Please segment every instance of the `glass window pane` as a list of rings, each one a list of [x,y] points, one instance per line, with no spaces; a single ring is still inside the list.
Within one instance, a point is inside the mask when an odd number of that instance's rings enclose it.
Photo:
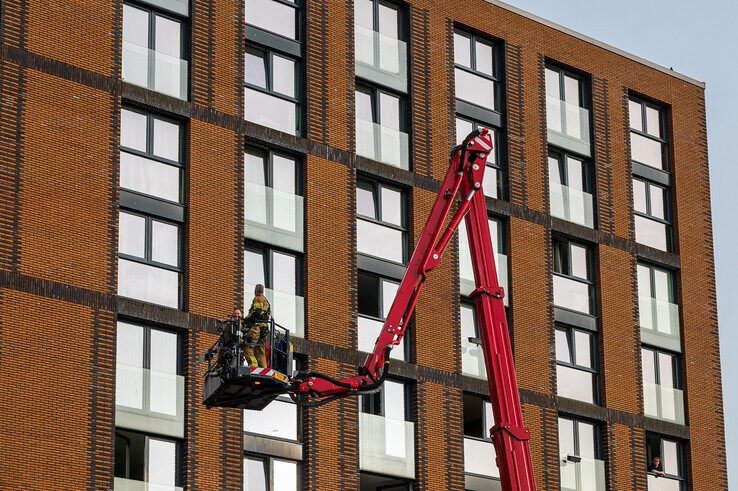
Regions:
[[[399,283],[394,282],[384,279],[381,280],[382,308],[381,316],[385,319],[388,314],[397,292],[399,288]]]
[[[553,276],[554,295],[554,304],[557,306],[585,313],[591,313],[591,290],[589,285],[576,280],[556,275]]]
[[[178,256],[179,250],[179,227],[177,226],[154,220],[152,223],[152,253],[151,260],[177,267],[179,264]]]
[[[638,290],[639,295],[645,295],[650,297],[652,296],[650,274],[651,269],[649,267],[639,264],[638,264],[637,268]]]
[[[244,253],[244,264],[245,282],[253,285],[258,284],[265,285],[266,281],[263,252],[257,251],[247,249]]]
[[[488,225],[490,232],[492,243],[496,253],[500,254],[504,254],[502,238],[500,232],[500,224],[498,219],[488,218]]]
[[[633,179],[634,205],[634,210],[643,213],[647,213],[646,183],[639,180]]]
[[[265,177],[264,156],[262,153],[252,149],[247,149],[244,155],[245,181],[261,185],[266,185]]]
[[[127,213],[119,212],[119,237],[118,252],[141,258],[145,258],[145,239],[146,221],[144,217],[134,215]]]
[[[557,156],[553,155],[549,155],[548,159],[549,173],[549,178],[551,183],[562,184],[564,183],[563,177],[560,166],[560,162]]]
[[[661,129],[660,112],[656,109],[647,105],[646,106],[646,115],[647,133],[656,137],[661,137]]]
[[[476,61],[476,70],[490,76],[494,76],[493,65],[493,49],[491,45],[478,41],[477,40],[475,45],[476,51],[475,55]]]
[[[181,58],[181,23],[168,18],[157,15],[155,22],[155,51],[169,55],[178,59]]]
[[[359,272],[358,275],[358,313],[374,317],[381,317],[379,296],[380,292],[379,277]]]
[[[297,130],[297,107],[296,103],[273,96],[250,88],[245,88],[245,119],[271,128],[291,134],[296,134]]]
[[[156,118],[154,120],[153,151],[154,155],[174,161],[179,161],[179,147],[180,125]]]
[[[485,429],[484,438],[488,439],[490,434],[490,430],[491,430],[495,423],[491,402],[485,401],[483,402],[484,406],[485,424]]]
[[[402,200],[400,192],[396,190],[382,186],[381,189],[381,202],[382,206],[381,215],[381,220],[390,223],[400,226],[402,225],[402,209],[401,204]]]
[[[592,368],[591,355],[591,336],[587,333],[579,331],[574,331],[574,338],[576,357],[576,364],[583,367]]]
[[[571,243],[570,244],[571,271],[571,275],[584,279],[588,278],[587,249],[588,248]]]
[[[150,395],[150,409],[155,412],[170,415],[177,415],[178,407],[177,388],[178,390],[177,369],[178,362],[177,355],[177,334],[152,328],[150,338],[151,359],[150,361],[151,375],[149,391]]]
[[[571,188],[582,191],[584,191],[584,164],[581,160],[570,157],[567,156],[567,181],[566,185]]]
[[[277,190],[292,194],[297,194],[296,183],[296,162],[294,159],[274,154],[272,160],[272,187]]]
[[[556,369],[557,373],[557,395],[563,397],[589,403],[594,403],[594,375],[590,372],[562,365],[557,365]]]
[[[125,297],[137,299],[148,302],[175,308],[179,308],[179,273],[169,270],[123,259],[119,259],[118,266],[118,294]]]
[[[563,418],[559,418],[558,422],[559,424],[559,452],[563,455],[576,455],[574,431],[574,422],[571,420]]]
[[[245,82],[260,87],[265,88],[267,87],[266,74],[266,65],[264,57],[264,53],[256,51],[246,51],[245,58]]]
[[[654,217],[662,219],[666,219],[665,198],[665,189],[654,185],[650,185],[649,188],[651,203],[650,201],[651,208],[649,214]]]
[[[355,90],[356,102],[356,118],[364,120],[373,122],[374,118],[372,108],[372,98],[371,94],[364,90]]]
[[[244,491],[267,491],[267,479],[266,468],[262,459],[247,458],[244,459],[244,471],[243,475],[244,485]]]
[[[384,127],[399,130],[400,128],[400,98],[383,92],[380,92],[380,119],[379,124]]]
[[[297,464],[296,462],[274,459],[272,460],[273,468],[273,484],[272,491],[297,491],[298,474],[297,473]]]
[[[176,444],[173,442],[148,437],[148,458],[147,462],[148,474],[148,483],[170,486],[175,486],[176,482]]]
[[[595,428],[592,424],[579,421],[577,425],[578,427],[579,444],[578,455],[586,458],[593,459],[595,458]]]
[[[288,38],[296,39],[296,9],[272,0],[246,0],[245,13],[246,23],[275,33]]]
[[[456,145],[461,144],[466,137],[473,131],[473,123],[469,121],[460,118],[456,118]]]
[[[656,384],[656,374],[654,352],[648,349],[643,348],[641,349],[642,361],[642,367],[643,381],[647,383]]]
[[[158,329],[151,329],[150,342],[151,357],[150,364],[150,368],[156,371],[173,374],[177,374],[177,344],[178,338],[176,334]]]
[[[668,474],[679,476],[681,476],[678,453],[678,445],[676,442],[663,439],[662,442],[663,453],[662,458],[662,463],[664,471]]]
[[[358,252],[385,259],[399,263],[403,263],[403,235],[402,231],[390,228],[385,226],[359,219],[357,221],[357,248]]]
[[[676,385],[674,362],[674,357],[668,354],[659,352],[658,354],[659,364],[659,385],[666,387],[675,387]]]
[[[145,152],[146,148],[147,119],[146,115],[123,108],[121,112],[121,146]]]
[[[495,85],[493,81],[457,68],[455,71],[455,97],[489,109],[495,110]]]
[[[123,10],[124,15],[123,22],[123,40],[140,46],[148,48],[149,44],[149,36],[148,32],[149,22],[149,14],[145,11],[124,3]]]
[[[635,222],[636,242],[665,251],[667,250],[668,239],[667,238],[667,227],[665,224],[640,216],[635,216]]]
[[[272,90],[291,97],[295,97],[295,61],[290,59],[275,55],[272,55],[272,71]]]
[[[399,38],[399,13],[397,9],[382,3],[380,3],[378,7],[379,13],[379,32],[384,35],[394,38]]]
[[[374,9],[373,8],[374,4],[372,0],[356,0],[355,5],[355,23],[360,26],[373,30],[373,20],[374,16],[373,13]]]
[[[258,434],[274,438],[281,438],[291,440],[297,440],[297,406],[292,403],[278,399],[273,401],[262,410],[258,411],[254,410],[244,410],[244,431],[251,433]]]
[[[143,327],[122,322],[118,322],[116,344],[116,387],[115,400],[117,405],[132,408],[143,409],[143,389],[144,333]]]
[[[630,138],[631,142],[631,149],[632,159],[642,164],[654,167],[660,169],[664,169],[663,153],[662,144],[657,141],[636,133],[631,132]]]
[[[560,79],[559,72],[548,68],[545,68],[545,79],[546,95],[561,100]]]
[[[405,420],[405,386],[404,384],[392,381],[385,381],[383,390],[384,402],[384,416],[388,418],[399,420]]]
[[[377,219],[374,198],[374,194],[372,190],[372,186],[369,184],[359,183],[357,186],[357,213],[362,216],[365,216],[370,218]]]
[[[642,108],[641,104],[632,100],[629,100],[629,123],[631,128],[641,131],[643,131],[642,116]]]
[[[276,252],[272,253],[272,271],[273,275],[271,288],[279,292],[296,294],[296,260],[295,256]]]
[[[116,353],[116,362],[135,367],[143,367],[143,339],[144,331],[144,327],[122,322],[118,322],[117,326]]]
[[[571,354],[568,341],[567,332],[562,330],[556,329],[555,333],[556,351],[556,360],[568,363],[572,363]]]
[[[579,80],[571,76],[565,75],[564,77],[564,81],[565,99],[567,102],[577,106],[581,106],[580,93],[580,85]]]
[[[471,68],[471,42],[469,38],[456,32],[454,34],[454,55],[455,63],[464,67]]]
[[[654,268],[654,292],[653,297],[657,299],[666,301],[673,302],[673,291],[672,287],[671,274],[670,272]]]
[[[126,189],[146,194],[174,202],[180,202],[179,184],[180,180],[180,168],[123,151],[120,154],[120,188]]]

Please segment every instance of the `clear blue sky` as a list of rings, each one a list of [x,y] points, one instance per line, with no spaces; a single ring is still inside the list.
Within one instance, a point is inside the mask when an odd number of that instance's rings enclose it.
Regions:
[[[738,2],[727,0],[708,0],[701,2],[678,0],[665,1],[661,0],[506,0],[510,4],[587,35],[707,83],[707,113],[714,236],[715,241],[719,315],[728,457],[731,488],[738,489],[738,355],[738,330],[738,295],[738,234],[735,229],[738,222],[738,170],[734,157],[738,131],[738,66],[735,56],[738,45]]]

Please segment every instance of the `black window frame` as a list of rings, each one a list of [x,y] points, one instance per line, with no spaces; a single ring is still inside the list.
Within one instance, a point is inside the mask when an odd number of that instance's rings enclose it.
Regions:
[[[595,272],[594,251],[592,245],[585,242],[571,239],[561,236],[554,236],[552,239],[552,251],[555,255],[556,244],[566,244],[566,256],[568,273],[556,271],[556,261],[553,261],[553,266],[552,270],[553,274],[587,284],[594,288],[595,286]],[[570,272],[572,269],[572,262],[570,248],[572,243],[586,250],[587,273],[587,278],[583,278],[578,276],[573,276]]]
[[[265,186],[269,188],[273,188],[273,181],[274,157],[279,156],[295,161],[295,195],[300,196],[304,196],[303,178],[303,157],[283,150],[270,147],[256,145],[249,142],[244,146],[244,154],[250,152],[260,154],[264,173]]]
[[[663,354],[671,357],[673,376],[673,386],[666,386],[679,390],[683,390],[683,380],[681,354],[655,346],[650,345],[646,343],[641,343],[641,357],[644,351],[650,351],[653,358],[654,368],[654,376],[656,385],[662,386],[659,355]],[[645,381],[642,377],[642,382],[645,383]]]
[[[400,128],[398,131],[409,134],[410,121],[409,120],[409,105],[407,99],[407,95],[385,87],[371,83],[360,78],[355,85],[355,92],[359,92],[368,93],[371,101],[372,123],[380,125],[381,117],[381,99],[380,94],[384,93],[398,99],[399,103],[399,109],[400,119],[399,124]]]
[[[397,11],[398,15],[398,30],[397,39],[406,43],[408,39],[408,30],[406,27],[406,10],[404,5],[387,0],[369,0],[373,3],[372,21],[373,23],[372,30],[379,33],[379,8],[380,4]]]
[[[631,126],[629,121],[628,126],[629,132],[635,133],[646,138],[659,142],[662,146],[662,157],[664,161],[663,169],[655,169],[659,171],[668,173],[671,172],[671,165],[669,153],[669,149],[667,115],[666,107],[662,105],[645,99],[632,94],[628,97],[629,102],[637,103],[641,105],[641,124],[643,129],[639,130]],[[659,114],[660,133],[663,137],[657,137],[651,134],[647,133],[647,107],[657,110]],[[631,154],[630,158],[632,162],[637,162],[633,159]],[[638,163],[649,167],[648,164]]]
[[[302,475],[303,465],[302,461],[270,454],[245,451],[242,456],[242,467],[244,459],[257,460],[261,461],[263,465],[267,491],[272,489],[273,475],[272,469],[274,460],[285,462],[290,462],[296,464],[296,469],[297,483],[296,490],[300,490],[303,489],[303,477]]]
[[[631,180],[641,182],[645,184],[645,189],[646,213],[636,210],[635,205],[635,182],[633,182],[633,189],[634,199],[633,210],[634,216],[638,216],[658,223],[666,226],[666,252],[673,251],[674,246],[671,187],[660,183],[658,183],[634,173]],[[664,198],[665,218],[660,218],[651,214],[652,212],[651,195],[650,188],[654,186],[663,190]]]
[[[267,45],[260,45],[253,43],[248,43],[244,49],[244,67],[246,63],[245,59],[247,53],[253,54],[257,53],[264,61],[266,87],[262,87],[248,82],[244,74],[243,88],[252,90],[289,102],[295,104],[296,124],[295,133],[301,136],[303,128],[303,118],[302,114],[304,109],[302,101],[303,88],[302,77],[302,60],[300,58]],[[273,61],[274,55],[290,60],[294,62],[294,76],[295,96],[293,97],[287,95],[273,90],[274,80]]]
[[[559,173],[562,181],[562,185],[569,187],[569,176],[568,167],[565,159],[570,158],[580,161],[584,170],[583,181],[585,189],[581,190],[593,196],[593,200],[595,200],[595,186],[594,171],[591,159],[582,155],[558,147],[553,145],[549,145],[548,153],[548,157],[556,159],[558,163]]]
[[[682,475],[667,474],[662,478],[666,478],[677,481],[686,482],[687,478],[686,477],[686,443],[679,439],[652,433],[646,433],[646,455],[647,459],[646,468],[650,465],[655,455],[652,454],[651,447],[649,443],[649,439],[658,438],[659,442],[660,453],[658,456],[661,460],[663,468],[664,456],[664,452],[663,441],[666,440],[675,443],[677,446],[677,464]]]
[[[366,395],[360,395],[359,404],[359,412],[386,417],[385,390],[386,385],[382,384],[381,388],[377,391]],[[411,399],[411,383],[405,380],[392,378],[386,380],[403,386],[403,399],[404,417],[406,422],[412,422]]]
[[[264,269],[264,288],[273,290],[273,285],[274,275],[272,254],[275,252],[295,258],[295,296],[304,296],[304,290],[303,255],[291,250],[263,243],[245,239],[244,252],[248,251],[257,252],[261,255]],[[247,278],[247,274],[244,270],[244,277]]]
[[[358,188],[367,189],[371,188],[375,210],[375,215],[380,218],[374,218],[359,214],[358,209],[356,215],[356,220],[362,220],[402,232],[402,264],[405,266],[409,259],[409,253],[408,248],[409,240],[408,193],[407,189],[395,184],[380,180],[366,178],[362,176],[357,179],[356,187],[358,193]],[[388,222],[382,220],[382,188],[387,188],[400,193],[400,211],[401,225]],[[371,256],[372,258],[382,261],[394,264],[394,261],[378,257]],[[358,252],[359,256],[365,254]]]
[[[489,403],[491,406],[491,402],[490,398],[482,395],[470,392],[463,392],[462,397],[462,437],[477,440],[479,441],[492,442],[492,437],[484,430],[488,426],[491,428],[495,426],[494,417],[494,413],[491,414],[493,419],[492,424],[488,425],[488,421],[486,421],[486,417],[485,404]],[[475,398],[477,403],[481,403],[482,429],[482,437],[471,435],[466,433],[466,424],[464,418],[465,417],[464,410],[467,398]]]
[[[181,59],[189,62],[190,58],[189,53],[188,38],[189,26],[187,17],[181,17],[167,10],[157,8],[147,3],[129,0],[125,0],[123,3],[137,9],[146,11],[148,15],[148,44],[146,48],[155,52],[156,26],[156,17],[159,16],[180,23],[180,53]]]
[[[637,266],[648,268],[649,272],[649,278],[650,298],[658,298],[654,296],[656,289],[656,285],[655,274],[656,270],[666,273],[670,276],[670,289],[669,293],[670,303],[677,303],[677,272],[671,269],[645,261],[639,260],[637,262]],[[645,294],[639,291],[638,294]]]
[[[590,81],[588,76],[584,74],[554,63],[548,62],[545,65],[545,69],[557,72],[559,80],[559,91],[563,98],[558,100],[572,103],[565,98],[565,76],[575,79],[579,82],[579,107],[587,110],[591,110],[591,101],[589,88],[590,86]]]
[[[555,323],[555,331],[561,331],[565,333],[569,352],[572,362],[567,362],[560,360],[556,352],[555,357],[556,365],[565,367],[589,373],[593,375],[592,386],[593,404],[599,405],[601,401],[600,394],[600,364],[599,341],[597,333],[587,329],[561,323]],[[589,338],[589,345],[590,359],[592,367],[578,364],[576,360],[576,332],[580,332],[586,334]]]
[[[157,325],[153,325],[141,322],[135,319],[130,319],[126,317],[118,317],[116,324],[116,334],[118,327],[118,323],[123,323],[132,325],[143,328],[143,369],[150,369],[152,357],[151,350],[151,331],[155,330],[175,335],[177,343],[175,348],[177,360],[177,376],[185,376],[185,367],[184,344],[183,336],[181,332],[167,326]]]
[[[290,38],[275,32],[267,30],[255,25],[248,23],[245,13],[243,19],[247,41],[262,42],[264,38],[268,38],[274,36],[281,41],[293,43],[299,46],[302,42],[305,36],[305,30],[303,26],[303,0],[270,0],[276,3],[295,9],[295,20],[296,24],[295,28],[296,38]],[[249,30],[257,30],[262,35],[251,36]]]
[[[129,433],[143,436],[145,438],[143,459],[144,465],[144,473],[143,478],[148,479],[146,474],[147,464],[146,446],[149,438],[153,438],[157,440],[167,441],[175,444],[175,486],[181,486],[184,478],[183,467],[183,441],[180,439],[160,435],[153,433],[139,431],[116,427],[114,431],[114,459],[118,449],[118,439],[127,440],[130,442],[130,437],[127,437],[123,434]],[[127,463],[126,476],[120,476],[115,474],[117,466],[115,461],[113,472],[116,477],[139,481],[130,477],[130,467]],[[128,463],[130,460],[130,445],[127,445],[128,451],[126,455]],[[142,482],[151,482],[147,480],[142,480]]]
[[[557,424],[559,427],[558,419],[565,419],[573,422],[574,434],[574,443],[576,454],[572,455],[574,457],[581,457],[581,445],[578,428],[580,423],[592,425],[593,427],[594,458],[597,460],[604,460],[602,423],[598,421],[580,417],[574,415],[558,413]],[[557,442],[557,446],[559,446],[559,442]]]
[[[454,50],[455,48],[455,35],[459,35],[468,39],[470,43],[470,61],[471,67],[467,67],[457,64],[454,57],[454,69],[458,69],[480,77],[484,78],[493,82],[495,88],[494,107],[488,108],[480,106],[468,101],[463,101],[484,110],[501,113],[504,100],[502,93],[502,81],[504,78],[504,74],[499,43],[490,37],[477,34],[475,32],[458,27],[454,28]],[[477,61],[476,50],[476,42],[488,45],[492,48],[493,60],[492,67],[493,75],[476,70]]]
[[[378,273],[366,270],[359,269],[357,275],[357,299],[360,294],[361,284],[359,277],[364,276],[374,278],[377,282],[376,289],[378,311],[379,315],[377,316],[369,314],[363,313],[357,308],[358,315],[364,317],[379,321],[383,321],[387,318],[382,317],[381,314],[384,308],[382,285],[382,281],[393,283],[399,286],[400,282],[394,278],[388,277]]]
[[[173,221],[153,215],[126,208],[120,207],[119,212],[145,219],[144,258],[124,253],[118,251],[118,257],[127,260],[183,274],[184,252],[183,227],[181,223]],[[177,256],[177,260],[178,266],[173,266],[169,264],[159,262],[151,259],[152,251],[153,221],[155,221],[177,227],[178,231]],[[180,276],[180,294],[181,296],[182,280]]]

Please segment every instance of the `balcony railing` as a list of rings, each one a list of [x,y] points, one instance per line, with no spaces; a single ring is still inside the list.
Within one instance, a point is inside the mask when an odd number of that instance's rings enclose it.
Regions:
[[[142,368],[121,363],[116,364],[116,426],[124,428],[176,437],[184,437],[184,376]]]
[[[561,456],[560,462],[561,484],[561,491],[604,491],[606,487],[605,474],[605,461],[581,457],[579,462],[574,462],[567,459],[567,456]]]
[[[553,96],[547,96],[547,103],[546,107],[548,136],[549,143],[589,156],[591,155],[590,124],[590,116],[588,110],[573,104],[561,100]]]
[[[644,415],[681,424],[685,424],[684,405],[684,396],[682,390],[670,387],[644,382],[643,386],[644,394]]]
[[[118,295],[178,309],[179,303],[179,286],[180,274],[174,271],[125,259],[119,257],[118,266]]]
[[[290,335],[295,337],[304,338],[304,298],[293,293],[283,292],[266,288],[264,294],[270,303],[272,315],[276,323],[290,331]],[[253,293],[255,288],[255,284],[245,283],[244,286],[246,294],[245,312],[247,312],[253,299]]]
[[[360,25],[355,25],[356,75],[372,81],[403,92],[407,92],[407,47],[406,43],[396,38],[391,37]]]
[[[254,240],[302,252],[304,243],[303,238],[303,197],[290,193],[278,190],[259,184],[251,182],[245,182],[245,236]]]
[[[408,134],[396,129],[389,128],[357,117],[356,122],[356,151],[358,155],[382,162],[389,165],[403,169],[409,170],[409,139]]]
[[[551,215],[556,217],[591,228],[594,227],[593,195],[558,183],[550,182]]]
[[[590,288],[589,284],[577,281],[573,279],[557,275],[553,275],[554,297],[554,303],[556,306],[588,314],[591,314]]]
[[[412,422],[385,417],[367,413],[360,413],[359,425],[360,453],[360,470],[411,479],[415,477],[414,446],[414,426]]]
[[[685,488],[683,488],[682,481],[665,477],[658,477],[652,474],[648,474],[648,491],[680,491]]]
[[[471,255],[468,243],[463,240],[459,240],[459,261],[460,293],[463,295],[468,295],[476,288],[471,259]],[[495,253],[495,262],[498,278],[498,282],[505,290],[504,305],[509,306],[508,261],[506,254]]]
[[[171,55],[156,51],[127,41],[123,41],[122,76],[123,81],[187,101],[188,93],[188,64],[186,60],[180,59]]]
[[[114,491],[183,491],[182,487],[159,484],[116,477],[114,479]]]
[[[641,333],[641,337],[643,342],[674,351],[681,351],[680,335],[679,328],[679,309],[678,305],[664,300],[660,300],[647,295],[639,295],[639,310]]]
[[[358,350],[368,353],[373,351],[377,339],[384,324],[384,321],[360,315],[358,317]],[[393,347],[389,358],[393,359],[404,360],[404,338],[399,345]]]
[[[464,472],[481,476],[499,478],[499,470],[496,463],[496,454],[494,446],[491,441],[475,439],[475,438],[464,437]]]

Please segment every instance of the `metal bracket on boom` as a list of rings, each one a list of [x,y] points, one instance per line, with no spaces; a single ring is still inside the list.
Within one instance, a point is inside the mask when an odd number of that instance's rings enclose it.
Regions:
[[[495,434],[503,431],[511,435],[512,437],[521,442],[530,440],[530,431],[525,427],[517,427],[506,425],[494,425],[490,430],[490,436],[494,438]]]
[[[473,299],[477,296],[482,295],[488,295],[494,298],[499,299],[503,299],[505,295],[504,288],[500,286],[495,292],[491,292],[484,286],[478,287],[469,294],[469,297]]]

